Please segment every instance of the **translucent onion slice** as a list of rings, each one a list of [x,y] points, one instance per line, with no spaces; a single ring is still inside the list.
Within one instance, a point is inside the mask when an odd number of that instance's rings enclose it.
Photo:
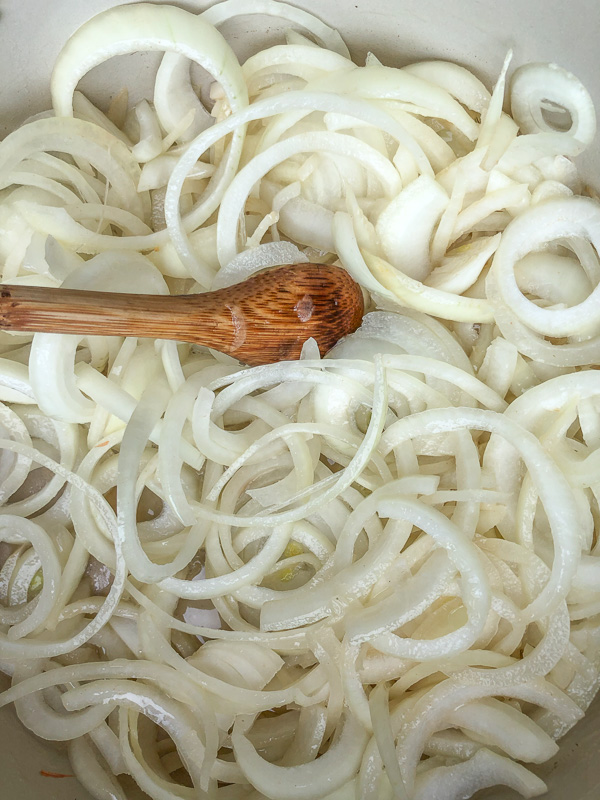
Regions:
[[[394,269],[388,262],[374,254],[363,252],[366,263],[373,275],[384,287],[390,291],[404,304],[412,308],[449,320],[474,322],[481,323],[493,321],[493,314],[490,304],[485,300],[481,300],[460,296],[428,286]]]
[[[279,163],[296,155],[312,151],[340,153],[351,158],[371,170],[380,183],[384,196],[393,197],[400,189],[400,179],[396,170],[390,162],[373,148],[352,137],[340,133],[318,132],[302,134],[284,140],[258,155],[238,173],[224,195],[220,206],[217,231],[217,245],[221,264],[226,265],[236,256],[236,229],[247,198],[253,186]]]
[[[230,47],[214,27],[199,17],[176,7],[140,3],[127,6],[108,9],[81,26],[70,38],[56,60],[53,72],[51,85],[53,104],[57,116],[72,116],[72,97],[78,82],[92,68],[114,56],[145,50],[173,51],[191,59],[207,70],[222,86],[233,111],[247,103],[247,94],[240,67]]]
[[[596,286],[585,300],[569,308],[542,308],[524,296],[518,285],[515,272],[517,262],[531,252],[564,237],[579,237],[590,242],[596,249],[600,249],[600,207],[592,199],[581,197],[549,201],[533,208],[515,219],[505,232],[495,255],[492,269],[497,286],[503,301],[522,322],[526,321],[527,327],[540,334],[555,337],[562,337],[585,332],[600,322],[600,289]]]
[[[445,89],[462,104],[480,114],[486,110],[490,101],[490,93],[482,82],[467,69],[458,64],[452,62],[435,60],[418,62],[404,67],[402,69],[439,86]]]
[[[18,129],[4,139],[0,145],[0,186],[6,186],[12,172],[24,160],[43,153],[58,152],[86,160],[108,180],[112,191],[121,206],[128,209],[143,220],[149,211],[149,197],[144,193],[138,195],[137,188],[140,176],[139,166],[124,143],[98,126],[82,120],[49,118],[32,122]]]
[[[268,763],[255,750],[246,735],[252,721],[242,717],[238,718],[232,734],[232,742],[237,762],[250,782],[267,797],[273,800],[308,800],[313,797],[313,782],[319,785],[321,791],[333,791],[344,785],[357,771],[368,737],[366,731],[350,715],[346,714],[340,734],[325,754],[314,761],[294,767],[283,767]]]
[[[443,767],[435,767],[417,778],[413,797],[418,800],[458,800],[466,795],[470,796],[478,790],[499,785],[506,786],[518,792],[525,798],[531,798],[544,794],[547,790],[546,784],[538,777],[521,765],[490,750],[484,748],[477,751],[471,759],[459,763],[454,766]]]
[[[534,481],[551,526],[555,549],[555,556],[550,580],[524,611],[525,618],[532,619],[547,614],[549,610],[554,610],[565,597],[578,565],[581,553],[580,544],[571,534],[571,520],[578,518],[577,506],[571,490],[564,476],[536,438],[529,434],[524,428],[505,416],[477,409],[446,409],[442,411],[426,411],[395,423],[382,435],[382,446],[385,453],[405,439],[428,432],[452,431],[462,427],[480,427],[506,439],[521,455]]]
[[[587,90],[575,76],[555,64],[531,63],[518,68],[513,75],[510,88],[511,113],[525,134],[556,131],[557,127],[548,119],[550,112],[563,112],[558,122],[566,135],[571,136],[586,146],[590,144],[594,138],[596,130],[596,118],[592,100]],[[564,123],[564,117],[568,117],[568,127]]]
[[[349,52],[339,32],[308,12],[293,5],[275,0],[227,0],[214,5],[202,13],[202,17],[213,25],[217,27],[235,16],[257,14],[283,19],[301,27],[315,37],[318,43],[329,50],[337,53],[344,57],[349,59]]]
[[[386,207],[379,216],[376,225],[376,231],[387,260],[397,269],[415,280],[423,281],[431,272],[430,243],[433,231],[448,203],[448,196],[441,186],[428,176],[423,175],[412,182],[398,194]]]

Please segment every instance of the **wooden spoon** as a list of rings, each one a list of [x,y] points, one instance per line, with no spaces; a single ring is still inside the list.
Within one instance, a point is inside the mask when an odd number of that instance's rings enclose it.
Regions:
[[[11,331],[27,331],[95,335],[135,336],[177,340],[207,346],[232,356],[249,365],[255,365],[299,358],[303,343],[310,337],[316,338],[322,356],[340,339],[359,328],[364,310],[362,290],[342,268],[307,263],[274,269],[257,274],[241,283],[212,292],[178,296],[145,295],[20,286],[0,285],[0,329]]]

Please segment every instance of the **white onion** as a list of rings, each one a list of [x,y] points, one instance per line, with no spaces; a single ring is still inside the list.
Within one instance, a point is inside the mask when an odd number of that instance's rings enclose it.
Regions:
[[[516,262],[529,253],[549,243],[568,236],[583,238],[598,248],[600,244],[600,212],[596,203],[588,198],[572,198],[549,201],[533,208],[509,226],[494,258],[493,273],[503,300],[521,321],[527,318],[527,326],[538,333],[556,337],[572,335],[599,323],[596,312],[597,296],[595,290],[583,301],[569,308],[557,309],[544,309],[526,299],[518,288],[514,271]]]
[[[208,348],[150,339],[0,333],[0,668],[13,677],[0,706],[14,702],[23,725],[42,738],[66,742],[75,775],[95,798],[124,800],[131,790],[159,800],[201,797],[348,800],[463,798],[499,783],[530,798],[546,788],[525,766],[555,757],[558,738],[581,718],[598,685],[600,548],[597,535],[600,423],[600,336],[596,294],[600,276],[600,218],[572,159],[590,143],[596,127],[591,100],[577,79],[553,65],[518,65],[510,88],[512,116],[502,111],[510,52],[492,93],[466,68],[438,60],[388,68],[372,53],[357,67],[337,31],[305,11],[275,0],[225,0],[198,14],[145,2],[111,8],[77,30],[58,57],[51,85],[54,111],[33,118],[0,143],[0,253],[2,280],[16,285],[186,295],[232,285],[269,267],[307,262],[341,265],[364,288],[363,325],[321,358],[315,339],[305,343],[300,360],[249,368]],[[80,78],[111,57],[142,50],[163,54],[152,93],[129,108],[126,89],[102,112],[76,88]],[[266,15],[298,28],[240,64],[217,28],[238,15]],[[548,113],[562,106],[571,124],[554,127]],[[198,93],[196,64],[213,82]]]
[[[550,132],[556,130],[543,116],[543,109],[551,110],[554,106],[564,110],[570,115],[571,126],[564,132],[586,145],[590,144],[596,133],[596,119],[592,101],[586,89],[575,76],[554,64],[530,64],[519,67],[513,75],[510,88],[511,112],[524,133]]]
[[[248,722],[242,718],[236,724],[232,736],[232,741],[237,760],[245,774],[258,789],[273,800],[299,800],[313,796],[310,781],[313,777],[321,790],[335,790],[344,784],[356,771],[366,742],[366,732],[350,717],[346,717],[343,724],[342,733],[328,751],[315,762],[294,767],[279,767],[264,761],[256,752],[245,735]]]
[[[448,202],[447,194],[437,183],[427,176],[420,176],[394,198],[378,217],[376,231],[387,259],[394,267],[414,279],[423,281],[431,270],[429,251],[430,240],[434,229]]]

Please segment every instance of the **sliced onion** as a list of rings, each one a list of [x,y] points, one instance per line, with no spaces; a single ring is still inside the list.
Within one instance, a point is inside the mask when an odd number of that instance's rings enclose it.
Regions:
[[[538,64],[521,65],[515,72],[511,81],[510,93],[512,114],[525,134],[556,131],[556,127],[544,118],[543,111],[561,110],[570,116],[570,127],[564,132],[586,146],[592,142],[596,131],[596,118],[591,97],[585,88],[575,76],[554,64]]]
[[[597,325],[600,318],[600,311],[597,311],[600,291],[596,289],[582,302],[569,308],[557,309],[542,308],[525,298],[518,286],[515,274],[516,263],[523,257],[534,250],[566,236],[580,237],[589,241],[598,249],[600,245],[600,210],[595,202],[587,198],[573,197],[540,204],[513,221],[505,233],[494,258],[493,272],[501,297],[521,321],[527,319],[527,327],[538,333],[555,337],[566,336],[579,333]]]

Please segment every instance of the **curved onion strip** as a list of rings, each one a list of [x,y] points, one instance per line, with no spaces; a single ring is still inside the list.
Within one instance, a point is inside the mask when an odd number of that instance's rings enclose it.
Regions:
[[[147,194],[139,194],[137,190],[140,174],[139,166],[124,143],[106,131],[91,123],[82,120],[49,118],[31,122],[7,136],[0,145],[0,186],[6,186],[15,168],[25,160],[43,153],[58,152],[85,159],[107,179],[120,203],[143,220],[149,209]]]
[[[585,88],[575,76],[554,64],[528,64],[520,67],[513,73],[510,89],[511,113],[524,133],[551,132],[557,129],[544,118],[543,110],[562,110],[569,114],[571,126],[564,132],[586,145],[592,142],[596,131],[596,118],[591,97]]]
[[[482,410],[466,409],[430,410],[396,422],[382,436],[383,450],[387,452],[409,438],[430,432],[434,433],[447,432],[466,427],[476,428],[498,434],[509,442],[521,456],[534,482],[550,523],[555,547],[555,556],[550,579],[544,588],[523,612],[525,618],[532,620],[553,610],[566,595],[579,561],[580,545],[571,534],[572,520],[578,518],[577,506],[572,491],[562,473],[534,436],[505,416]]]
[[[493,274],[502,299],[521,321],[527,320],[527,326],[538,333],[554,337],[566,336],[582,332],[597,324],[600,319],[599,304],[600,290],[596,287],[586,299],[570,308],[550,309],[540,307],[524,297],[518,286],[514,270],[516,263],[528,253],[546,244],[568,236],[580,237],[589,241],[598,249],[600,245],[600,210],[595,202],[588,198],[575,197],[565,200],[549,201],[533,208],[515,219],[506,230],[494,257]]]
[[[464,105],[480,114],[486,110],[490,101],[490,94],[486,87],[467,69],[453,62],[437,61],[424,61],[405,66],[403,70],[442,87]]]
[[[237,111],[247,104],[248,97],[240,66],[228,44],[215,29],[201,18],[175,7],[153,5],[140,3],[105,11],[77,30],[61,52],[54,68],[51,85],[53,104],[57,115],[72,115],[72,96],[78,81],[90,69],[113,56],[143,50],[172,51],[190,59],[206,69],[222,86],[232,111]],[[244,125],[237,126],[221,169],[215,176],[218,188],[214,189],[206,205],[206,219],[218,204],[219,192],[234,175],[241,155],[245,133]],[[194,270],[195,258],[186,264]]]
[[[57,116],[72,116],[72,95],[80,79],[91,69],[111,57],[142,50],[170,50],[191,59],[207,70],[223,87],[233,111],[247,103],[247,96],[239,65],[229,46],[220,34],[201,18],[175,7],[139,3],[120,8],[107,9],[79,28],[63,48],[54,66],[51,85],[53,104]]]
[[[493,312],[491,306],[487,300],[481,300],[460,296],[430,287],[393,268],[388,262],[376,255],[364,251],[363,256],[368,267],[375,278],[401,301],[410,307],[448,320],[474,322],[479,324],[493,321]]]
[[[273,800],[304,800],[313,797],[311,783],[313,779],[321,788],[332,791],[344,785],[354,774],[359,764],[367,739],[367,735],[363,728],[349,716],[345,716],[342,730],[335,743],[331,745],[326,754],[312,762],[294,767],[281,767],[267,762],[258,754],[245,734],[252,723],[251,719],[239,718],[234,727],[232,734],[232,742],[237,761],[245,775],[258,790]]]
[[[201,224],[209,215],[201,205],[187,218],[184,227],[179,208],[179,198],[186,177],[200,156],[211,146],[229,133],[254,120],[297,109],[319,110],[325,112],[334,111],[363,119],[375,125],[403,144],[411,153],[423,174],[431,174],[432,170],[421,148],[399,123],[384,112],[361,100],[323,92],[293,92],[260,100],[248,108],[231,116],[198,136],[182,156],[170,178],[165,199],[165,217],[170,235],[180,257],[187,263],[194,263],[194,257],[187,240],[186,231]]]
[[[277,0],[227,0],[215,5],[203,12],[202,16],[205,20],[218,27],[227,20],[238,15],[256,14],[270,16],[276,18],[281,18],[300,26],[313,35],[322,46],[347,58],[349,57],[349,52],[342,38],[337,30],[327,25],[317,17],[304,10],[286,3],[277,2]]]
[[[372,171],[381,184],[385,195],[391,197],[400,190],[401,181],[397,171],[390,162],[373,148],[353,137],[327,132],[314,132],[288,138],[274,145],[254,158],[251,163],[240,170],[228,188],[221,202],[217,232],[217,244],[220,262],[224,266],[237,255],[236,244],[236,228],[246,200],[253,185],[280,162],[298,154],[313,151],[338,153],[356,161]]]
[[[97,508],[106,524],[113,533],[116,559],[116,569],[113,582],[103,606],[98,612],[93,620],[89,621],[85,627],[69,639],[62,641],[45,642],[41,641],[29,641],[11,642],[4,636],[0,636],[0,655],[3,660],[19,659],[24,657],[35,658],[46,658],[72,651],[87,641],[106,624],[120,600],[124,587],[126,576],[126,568],[122,550],[122,542],[118,534],[113,513],[105,499],[98,493],[96,489],[76,475],[33,448],[8,440],[0,440],[0,448],[27,456],[38,463],[67,480],[75,490],[85,494]]]

